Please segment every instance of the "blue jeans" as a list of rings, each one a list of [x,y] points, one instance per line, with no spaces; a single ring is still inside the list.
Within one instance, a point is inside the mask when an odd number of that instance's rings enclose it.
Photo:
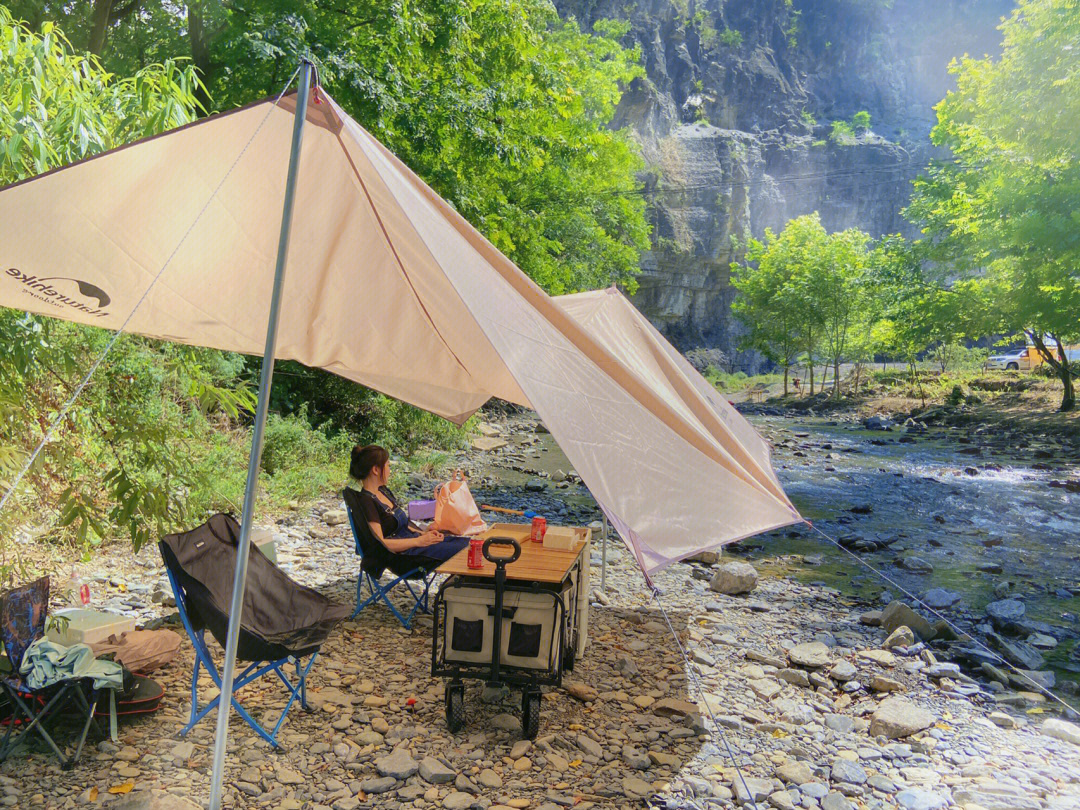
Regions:
[[[468,546],[470,538],[457,536],[446,536],[441,542],[429,546],[412,548],[400,553],[407,555],[421,556],[440,561],[446,561]],[[416,536],[413,532],[404,536]]]

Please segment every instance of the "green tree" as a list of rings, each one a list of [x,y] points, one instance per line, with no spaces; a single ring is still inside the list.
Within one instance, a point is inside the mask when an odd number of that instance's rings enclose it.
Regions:
[[[962,59],[950,65],[958,86],[937,105],[937,123],[932,132],[933,143],[949,149],[955,160],[935,162],[918,182],[907,215],[929,238],[928,256],[940,269],[941,280],[963,280],[971,292],[990,301],[986,332],[1026,332],[1063,383],[1062,411],[1072,410],[1076,404],[1074,381],[1063,347],[1080,339],[1080,140],[1080,65],[1076,52],[1080,38],[1080,16],[1075,0],[1022,0],[1001,26],[1003,45],[1000,59]],[[1050,335],[1057,345],[1044,343],[1043,335]]]
[[[315,59],[324,86],[351,115],[383,141],[547,291],[557,294],[619,283],[632,292],[641,251],[648,247],[648,224],[636,174],[644,167],[631,134],[610,127],[623,87],[643,74],[639,53],[619,44],[628,26],[603,21],[585,33],[574,20],[561,20],[548,0],[424,0],[389,4],[374,0],[250,0],[238,5],[214,0],[141,0],[137,12],[118,17],[115,0],[101,57],[107,66],[129,73],[149,61],[180,54],[189,57],[207,86],[202,98],[208,109],[227,109],[278,92],[302,57]],[[80,35],[76,42],[89,44],[95,14],[106,0],[46,0],[48,14],[61,15]],[[33,0],[16,0],[29,8]]]
[[[833,398],[840,400],[840,363],[850,352],[850,337],[867,306],[867,277],[869,235],[855,228],[829,235],[825,244],[823,253],[811,266],[817,277],[813,289],[815,293],[813,305],[820,318],[823,352],[832,362],[834,374]]]

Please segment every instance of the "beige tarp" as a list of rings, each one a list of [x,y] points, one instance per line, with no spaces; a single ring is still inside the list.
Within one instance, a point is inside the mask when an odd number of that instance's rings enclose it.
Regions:
[[[641,319],[628,334],[629,313],[609,328],[576,310],[573,299],[560,307],[322,91],[308,109],[278,339],[278,355],[333,372],[460,423],[491,396],[534,407],[647,573],[690,554],[800,519],[776,482],[762,439]],[[258,355],[264,342],[295,98],[289,95],[213,117],[0,190],[0,305],[114,329],[126,322],[131,333]]]

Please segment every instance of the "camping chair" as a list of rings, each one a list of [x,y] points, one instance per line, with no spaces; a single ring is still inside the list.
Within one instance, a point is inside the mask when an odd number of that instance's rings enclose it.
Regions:
[[[79,759],[91,725],[96,725],[94,718],[100,690],[93,690],[89,678],[71,678],[41,689],[31,689],[19,672],[25,653],[33,643],[44,636],[48,606],[50,581],[47,576],[36,581],[8,592],[0,604],[0,636],[12,670],[0,680],[0,685],[9,705],[10,713],[6,719],[7,728],[0,743],[0,762],[4,761],[26,736],[35,730],[60,760],[62,769],[69,771]],[[68,716],[72,704],[77,709],[80,719],[85,718],[72,755],[68,758],[55,741],[48,728],[56,719]],[[13,735],[16,725],[26,724],[17,735]]]
[[[361,570],[358,576],[357,589],[357,606],[351,617],[355,618],[369,604],[381,599],[404,627],[408,630],[418,609],[429,614],[428,595],[436,575],[433,568],[417,565],[418,561],[414,556],[391,553],[373,534],[365,521],[355,519],[352,499],[357,497],[355,492],[347,488],[343,492],[347,513],[354,538],[356,554],[361,557]],[[389,593],[403,582],[415,601],[407,617],[402,614],[389,598]],[[387,568],[395,576],[388,584],[382,585],[379,580]],[[418,591],[412,584],[418,580],[423,583],[423,589]],[[365,582],[370,592],[366,599],[363,594]]]
[[[294,582],[252,543],[236,659],[250,664],[236,676],[229,701],[247,724],[274,748],[281,748],[276,737],[293,703],[298,699],[303,709],[309,710],[306,699],[306,680],[319,650],[336,623],[348,616],[348,606],[335,604],[317,591]],[[191,682],[192,698],[190,720],[179,734],[186,735],[196,723],[219,705],[221,694],[200,710],[198,703],[198,682],[200,667],[204,667],[220,693],[222,680],[205,641],[206,629],[225,648],[240,526],[234,518],[220,513],[192,531],[165,536],[159,544],[182,623],[193,644],[196,655]],[[276,673],[289,692],[289,698],[272,730],[267,732],[241,705],[234,694],[268,673]],[[285,670],[290,664],[295,667],[295,684]]]

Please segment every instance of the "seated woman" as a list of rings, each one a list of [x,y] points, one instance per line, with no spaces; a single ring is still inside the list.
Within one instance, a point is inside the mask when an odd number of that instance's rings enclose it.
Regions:
[[[417,556],[417,566],[432,568],[449,559],[469,544],[469,538],[445,535],[437,530],[425,530],[410,521],[388,486],[390,472],[388,451],[377,445],[360,446],[356,445],[351,454],[349,488],[358,491],[360,513],[354,517],[365,521],[376,538],[392,553]]]

